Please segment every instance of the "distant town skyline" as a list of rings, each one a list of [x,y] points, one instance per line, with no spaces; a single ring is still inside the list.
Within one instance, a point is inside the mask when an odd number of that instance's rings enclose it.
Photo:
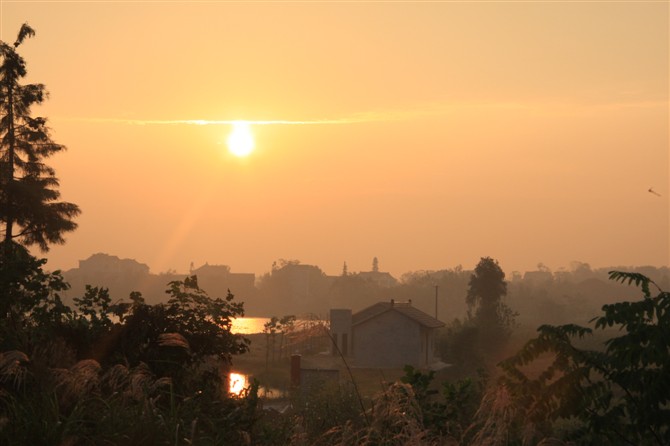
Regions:
[[[554,271],[576,260],[598,266],[670,265],[669,90],[670,3],[664,2],[522,2],[362,3],[101,2],[0,2],[0,39],[12,43],[22,23],[29,22],[37,34],[19,47],[27,63],[28,82],[45,83],[51,97],[32,114],[48,118],[54,140],[69,150],[49,160],[61,182],[62,199],[80,206],[79,228],[46,254],[49,269],[69,269],[96,251],[147,263],[153,272],[187,271],[190,263],[230,264],[234,271],[262,274],[280,257],[318,266],[328,274],[338,274],[346,260],[350,272],[369,270],[373,256],[379,257],[380,269],[398,277],[407,271],[473,267],[485,255],[497,259],[505,272],[534,270],[540,261]],[[238,132],[235,154],[230,154],[230,133]]]
[[[190,273],[192,268],[196,270],[209,266],[214,267],[224,266],[229,268],[229,273],[240,274],[248,273],[255,274],[257,278],[266,273],[270,273],[275,263],[279,268],[282,261],[291,262],[297,261],[302,265],[316,266],[329,276],[342,276],[344,263],[347,263],[347,274],[356,274],[374,271],[373,266],[373,257],[367,265],[357,269],[349,267],[349,262],[344,261],[338,269],[331,271],[316,263],[305,262],[300,259],[292,259],[281,257],[276,259],[264,269],[260,271],[244,270],[237,267],[231,262],[189,262],[183,269],[171,268],[161,271],[156,271],[148,264],[139,260],[109,253],[98,252],[79,260],[71,267],[60,269],[65,270],[76,269],[82,261],[86,261],[95,256],[102,255],[117,258],[121,261],[131,260],[141,265],[146,265],[149,269],[148,273],[155,274],[170,273],[185,275]],[[650,266],[656,268],[668,267],[668,265],[655,265],[647,264],[643,265],[621,264],[596,265],[578,260],[573,260],[567,265],[549,265],[543,262],[538,262],[527,269],[505,269],[501,263],[507,279],[511,279],[512,273],[517,272],[521,273],[543,271],[557,272],[566,271],[573,271],[583,265],[587,265],[594,271],[601,268],[616,267],[639,267]],[[471,265],[463,263],[451,265],[444,265],[433,268],[413,268],[403,271],[394,272],[383,268],[383,262],[379,261],[380,265],[378,272],[387,273],[399,280],[403,274],[423,271],[434,272],[453,269],[459,267],[466,271],[473,270],[480,258]]]

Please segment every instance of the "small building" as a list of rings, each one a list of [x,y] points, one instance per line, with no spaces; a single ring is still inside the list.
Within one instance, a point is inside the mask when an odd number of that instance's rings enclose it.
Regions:
[[[197,275],[199,287],[206,291],[210,296],[223,298],[227,295],[229,290],[237,299],[245,300],[255,296],[255,274],[251,273],[233,273],[228,265],[210,265],[206,263],[196,269],[191,268],[190,275]]]
[[[386,272],[372,271],[362,272],[355,273],[355,275],[367,281],[374,283],[381,288],[390,288],[396,286],[398,282],[390,273]]]
[[[412,306],[411,302],[379,302],[354,314],[348,309],[332,309],[330,315],[330,327],[331,335],[337,348],[333,347],[333,355],[341,354],[352,359],[355,366],[377,368],[398,368],[408,364],[418,368],[428,367],[439,359],[434,357],[435,335],[437,329],[443,327],[444,323]]]

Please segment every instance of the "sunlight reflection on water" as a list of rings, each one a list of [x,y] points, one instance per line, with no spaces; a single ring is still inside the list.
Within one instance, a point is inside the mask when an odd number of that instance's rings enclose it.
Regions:
[[[238,334],[249,334],[262,333],[264,328],[264,324],[271,320],[270,318],[256,317],[243,317],[234,319],[233,318],[231,332]]]
[[[239,396],[243,391],[243,390],[249,386],[247,376],[242,374],[231,372],[229,375],[229,393]]]
[[[228,386],[230,394],[241,396],[243,395],[245,390],[251,386],[251,377],[242,373],[230,372],[228,377],[229,381]],[[258,390],[259,396],[263,398],[272,399],[282,398],[286,396],[286,392],[277,389],[260,386]]]

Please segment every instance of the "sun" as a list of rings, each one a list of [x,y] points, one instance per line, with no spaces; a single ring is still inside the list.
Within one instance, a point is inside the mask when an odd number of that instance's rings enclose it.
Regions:
[[[227,139],[227,145],[230,153],[238,157],[245,157],[251,154],[254,148],[254,140],[250,128],[250,124],[245,121],[236,121],[232,123],[232,130]]]

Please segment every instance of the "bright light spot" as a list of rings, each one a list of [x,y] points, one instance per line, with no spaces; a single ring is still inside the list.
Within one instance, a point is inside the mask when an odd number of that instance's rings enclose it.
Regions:
[[[229,393],[236,395],[240,395],[248,385],[247,384],[247,376],[240,374],[231,372],[229,375]]]
[[[254,142],[249,123],[245,121],[236,121],[232,124],[233,129],[227,139],[228,148],[230,153],[238,157],[246,157],[254,150]]]

